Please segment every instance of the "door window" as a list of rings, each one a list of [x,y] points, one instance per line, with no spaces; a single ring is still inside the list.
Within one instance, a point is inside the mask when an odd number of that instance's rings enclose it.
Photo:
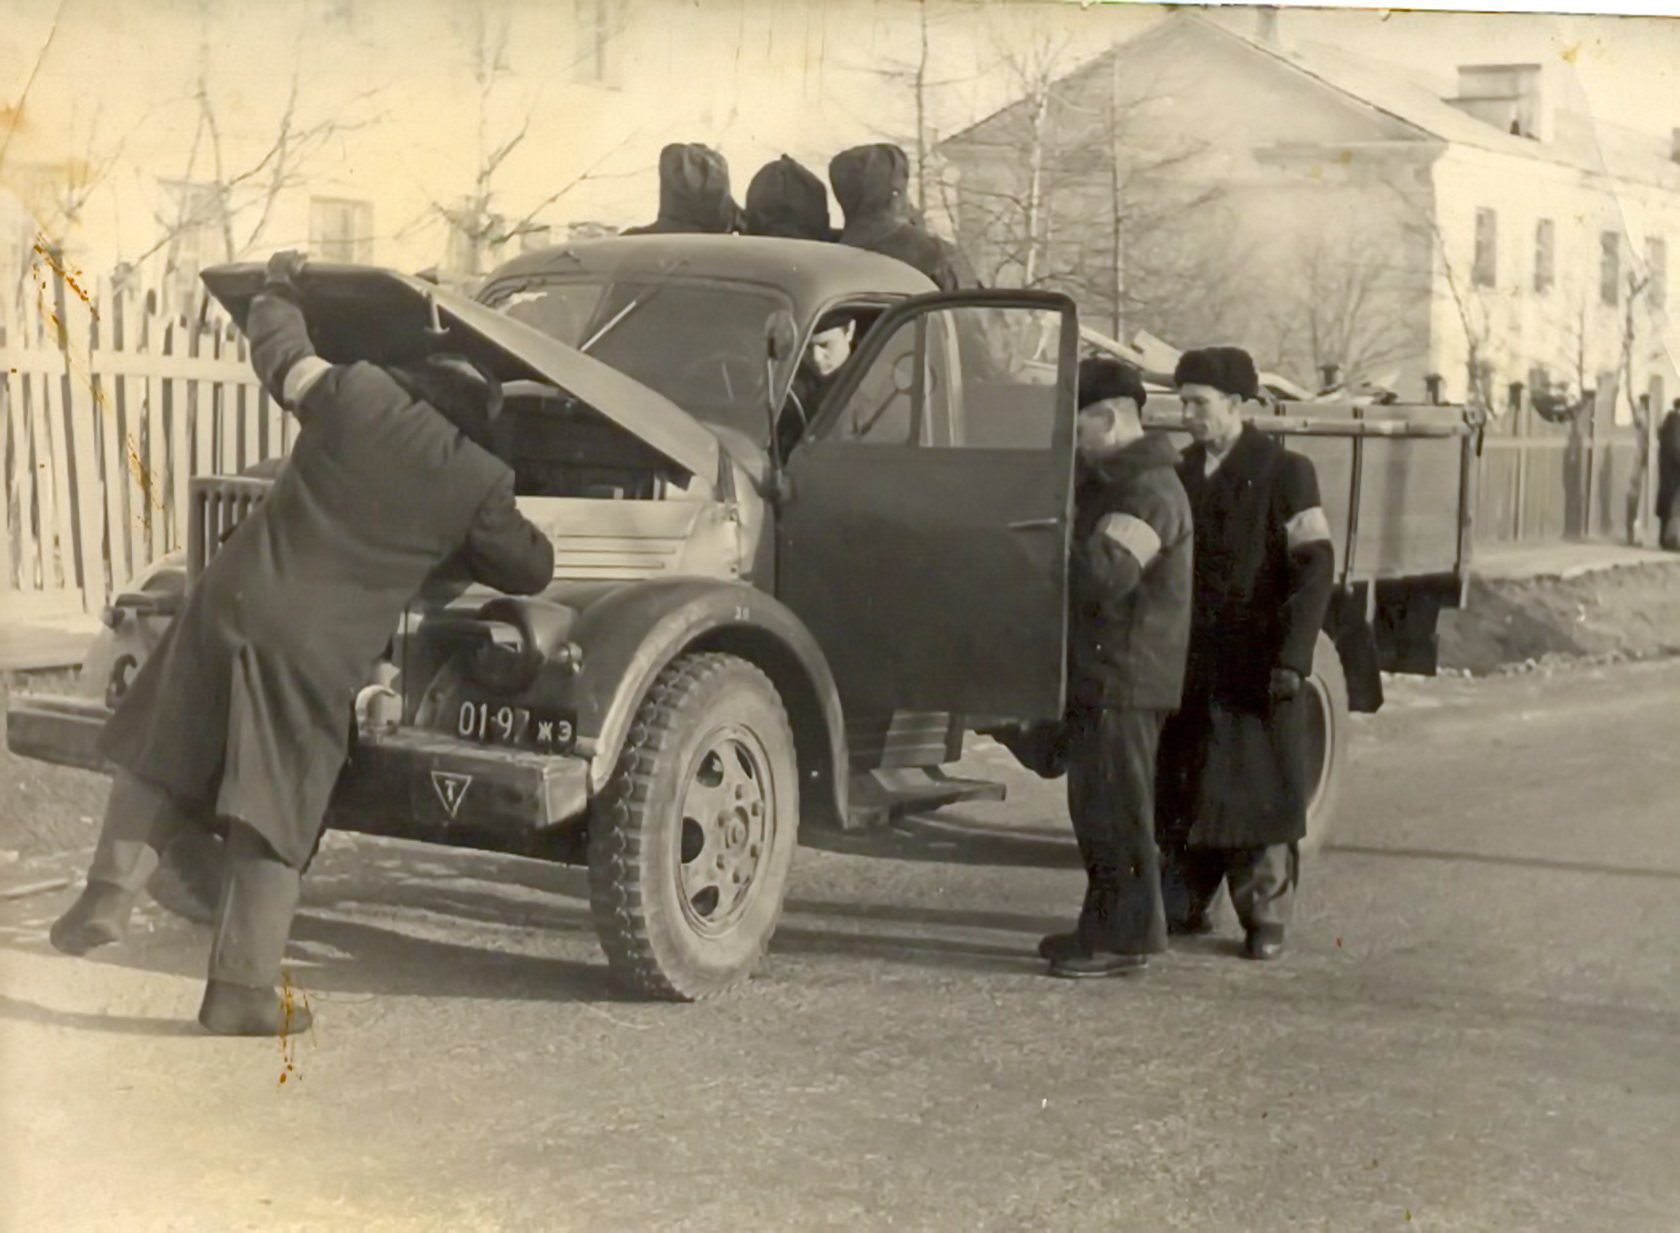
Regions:
[[[918,339],[922,318],[901,324],[871,360],[826,433],[828,438],[858,443],[905,446],[915,442]]]
[[[1053,447],[1057,430],[1058,366],[1066,317],[1052,308],[965,305],[931,310],[900,322],[880,348],[867,357],[864,370],[822,433],[826,439],[883,445],[1012,450],[1047,450]]]

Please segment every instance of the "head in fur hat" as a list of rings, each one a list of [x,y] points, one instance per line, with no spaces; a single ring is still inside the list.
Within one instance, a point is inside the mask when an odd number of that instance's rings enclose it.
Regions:
[[[1097,462],[1116,454],[1144,435],[1141,410],[1148,398],[1137,370],[1110,357],[1092,357],[1081,361],[1078,372],[1078,446],[1080,455],[1088,461]]]
[[[1232,445],[1242,430],[1242,403],[1259,397],[1258,373],[1252,358],[1245,350],[1233,347],[1210,347],[1184,352],[1175,367],[1174,378],[1184,409],[1187,428],[1195,439],[1217,453],[1222,453]]]

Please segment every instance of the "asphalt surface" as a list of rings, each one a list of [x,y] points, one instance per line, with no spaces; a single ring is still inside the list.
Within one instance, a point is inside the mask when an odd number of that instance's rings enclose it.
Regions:
[[[1038,935],[1067,922],[1081,888],[1058,789],[1011,772],[1012,799],[802,851],[770,969],[736,997],[697,1006],[643,1005],[614,995],[588,925],[581,871],[341,835],[325,848],[294,935],[294,972],[319,1016],[313,1034],[290,1042],[209,1040],[192,1027],[207,936],[148,907],[132,941],[87,961],[49,952],[44,932],[65,891],[0,902],[0,1212],[4,1229],[613,1229],[1662,1230],[1680,1229],[1680,662],[1488,680],[1406,683],[1383,715],[1361,721],[1335,846],[1306,868],[1302,910],[1280,965],[1241,960],[1228,916],[1221,936],[1180,947],[1135,980],[1049,981],[1032,953]],[[975,766],[1002,769],[1007,755],[980,749]]]

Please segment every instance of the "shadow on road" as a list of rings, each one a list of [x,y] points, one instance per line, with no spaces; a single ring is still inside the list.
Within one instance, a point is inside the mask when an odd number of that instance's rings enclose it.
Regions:
[[[838,957],[875,960],[936,969],[945,972],[963,971],[996,973],[1010,971],[1026,973],[1043,970],[1044,964],[1035,953],[1036,939],[1016,946],[972,942],[898,934],[866,933],[840,933],[804,925],[792,920],[778,929],[770,948],[772,957],[782,955],[806,957]]]
[[[1428,849],[1375,847],[1331,843],[1323,849],[1328,853],[1454,863],[1475,863],[1501,865],[1510,867],[1613,876],[1665,880],[1680,880],[1680,870],[1650,869],[1585,862],[1564,861],[1542,858]]]
[[[120,1035],[151,1037],[179,1037],[204,1035],[203,1029],[194,1022],[173,1019],[67,1011],[55,1009],[0,993],[0,1018],[18,1022]]]
[[[1043,831],[920,815],[899,820],[890,825],[851,833],[812,829],[800,833],[801,846],[834,853],[876,859],[985,866],[1078,869],[1081,861],[1070,832],[1065,839],[1050,838]]]
[[[363,922],[324,918],[305,913],[298,916],[291,935],[297,944],[323,943],[344,957],[312,958],[311,965],[299,971],[299,982],[311,990],[379,996],[412,996],[508,1001],[622,1002],[629,999],[610,983],[606,964],[509,953],[505,951],[422,938]]]

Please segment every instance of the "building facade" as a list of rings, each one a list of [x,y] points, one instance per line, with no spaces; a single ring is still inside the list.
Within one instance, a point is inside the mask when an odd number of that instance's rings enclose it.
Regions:
[[[1303,384],[1371,381],[1413,400],[1483,401],[1497,418],[1510,406],[1548,406],[1614,388],[1613,421],[1628,423],[1640,394],[1657,404],[1680,393],[1674,361],[1680,350],[1669,299],[1670,249],[1680,241],[1680,150],[1571,116],[1558,105],[1542,65],[1465,65],[1450,83],[1424,83],[1328,47],[1288,47],[1183,14],[1092,58],[941,145],[962,239],[979,265],[1006,281],[1071,289],[1093,315],[1188,346],[1215,340],[1243,342],[1269,366]],[[1036,254],[1030,275],[1020,252]]]

